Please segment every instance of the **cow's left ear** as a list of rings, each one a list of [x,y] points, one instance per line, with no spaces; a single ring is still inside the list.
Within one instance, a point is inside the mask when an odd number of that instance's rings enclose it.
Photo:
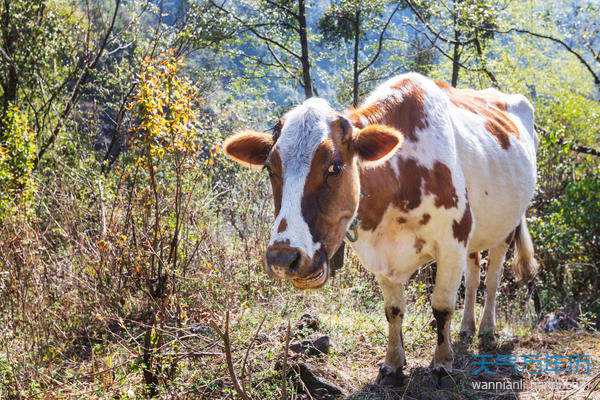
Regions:
[[[390,158],[402,144],[404,139],[403,135],[397,130],[391,127],[384,125],[374,124],[359,130],[354,134],[352,146],[359,158],[360,164],[368,168],[375,167],[382,164]]]
[[[270,134],[247,130],[233,135],[226,139],[223,144],[224,152],[228,157],[242,165],[255,169],[260,169],[264,164],[269,155],[274,143],[273,138]]]

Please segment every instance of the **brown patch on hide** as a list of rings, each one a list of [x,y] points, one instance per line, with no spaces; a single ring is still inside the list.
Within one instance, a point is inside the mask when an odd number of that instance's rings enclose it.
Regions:
[[[407,219],[402,217],[398,217],[397,220],[397,221],[399,224],[403,224],[407,222]]]
[[[278,233],[284,232],[287,228],[287,222],[285,218],[282,218],[282,219],[279,224],[277,230]]]
[[[305,184],[301,202],[301,212],[315,242],[320,242],[325,250],[327,258],[331,257],[343,239],[347,222],[351,217],[358,201],[357,192],[358,177],[354,169],[349,166],[352,161],[352,153],[347,143],[343,142],[344,132],[344,126],[338,123],[335,127],[336,133],[331,139],[327,139],[318,146],[312,159],[308,175]],[[337,175],[329,174],[331,164],[336,164],[342,168]]]
[[[469,254],[469,257],[475,265],[479,266],[480,265],[481,257],[479,252],[473,252]]]
[[[387,125],[396,128],[406,137],[413,142],[417,142],[418,138],[416,134],[416,129],[425,129],[428,125],[426,115],[424,108],[425,94],[422,88],[415,82],[409,79],[401,79],[389,86],[393,89],[396,89],[399,93],[381,99],[357,109],[349,110],[349,118],[356,127],[363,128],[364,126],[361,117],[367,120],[369,124],[378,124]]]
[[[452,181],[451,171],[446,165],[436,160],[433,167],[425,181],[425,187],[426,191],[435,195],[435,206],[439,208],[441,207],[448,208],[456,207],[458,200],[455,188]]]
[[[399,177],[397,178],[389,162],[378,168],[361,170],[361,187],[362,197],[358,212],[361,223],[361,228],[367,230],[374,230],[379,224],[387,208],[392,205],[405,213],[415,209],[421,204],[423,195],[434,195],[434,205],[439,208],[443,207],[447,209],[456,207],[458,203],[458,197],[452,179],[450,169],[443,163],[436,161],[431,170],[421,165],[414,159],[398,158],[398,165]]]
[[[453,232],[453,236],[458,240],[456,241],[462,242],[466,247],[469,234],[470,234],[472,222],[472,217],[470,207],[467,201],[463,215],[460,221],[454,221],[452,226]]]
[[[390,306],[392,307],[386,307],[385,310],[385,314],[386,320],[389,324],[390,323],[399,315],[400,315],[400,308],[395,306]]]
[[[453,104],[485,119],[485,127],[488,132],[494,136],[502,148],[506,150],[510,147],[510,137],[519,138],[519,132],[516,125],[507,112],[507,103],[499,96],[493,93],[478,91],[467,89],[456,89],[449,86],[436,81],[437,85],[444,90]]]
[[[431,219],[431,215],[427,213],[424,213],[420,221],[419,222],[420,225],[426,225],[429,221]]]
[[[422,250],[424,245],[427,242],[421,238],[416,238],[414,243],[414,247],[417,253],[421,253]]]
[[[446,340],[444,332],[446,324],[450,316],[450,311],[444,310],[438,310],[434,308],[433,312],[436,323],[437,339],[437,344],[440,345]]]
[[[272,190],[273,195],[275,216],[277,216],[279,213],[281,205],[282,192],[283,178],[283,171],[281,159],[278,150],[274,149],[271,153],[266,163],[269,167],[270,174],[269,174]]]

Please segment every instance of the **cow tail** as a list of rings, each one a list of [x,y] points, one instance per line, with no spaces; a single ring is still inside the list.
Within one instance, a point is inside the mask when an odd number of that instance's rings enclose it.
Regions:
[[[515,242],[514,256],[512,262],[512,267],[518,281],[525,282],[531,281],[537,273],[538,269],[538,263],[534,257],[534,249],[532,239],[529,233],[525,216],[523,216],[521,222],[515,230],[515,234],[514,238]]]

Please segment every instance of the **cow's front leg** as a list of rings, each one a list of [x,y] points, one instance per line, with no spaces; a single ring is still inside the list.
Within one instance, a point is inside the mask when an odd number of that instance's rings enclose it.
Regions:
[[[384,277],[380,276],[378,278],[384,297],[385,316],[388,323],[388,341],[385,359],[384,363],[380,367],[379,373],[377,379],[377,383],[383,385],[398,385],[402,383],[402,370],[406,363],[403,340],[402,329],[403,318],[405,310],[404,284],[397,284]]]
[[[451,372],[453,360],[453,355],[451,342],[450,329],[452,314],[455,306],[458,288],[464,271],[466,267],[466,249],[457,249],[447,250],[440,249],[437,265],[436,280],[431,300],[434,316],[436,321],[437,339],[437,343],[432,364],[433,369],[439,371],[443,369]]]

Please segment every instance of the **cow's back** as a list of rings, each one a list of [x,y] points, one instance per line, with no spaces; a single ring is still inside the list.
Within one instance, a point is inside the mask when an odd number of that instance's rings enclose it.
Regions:
[[[495,245],[509,234],[519,222],[533,196],[536,179],[536,161],[537,139],[534,128],[534,119],[533,108],[525,96],[514,94],[504,94],[495,89],[488,89],[479,91],[454,89],[438,83],[448,97],[450,116],[453,123],[457,154],[466,181],[469,198],[475,223],[470,245],[471,250],[486,249]]]

